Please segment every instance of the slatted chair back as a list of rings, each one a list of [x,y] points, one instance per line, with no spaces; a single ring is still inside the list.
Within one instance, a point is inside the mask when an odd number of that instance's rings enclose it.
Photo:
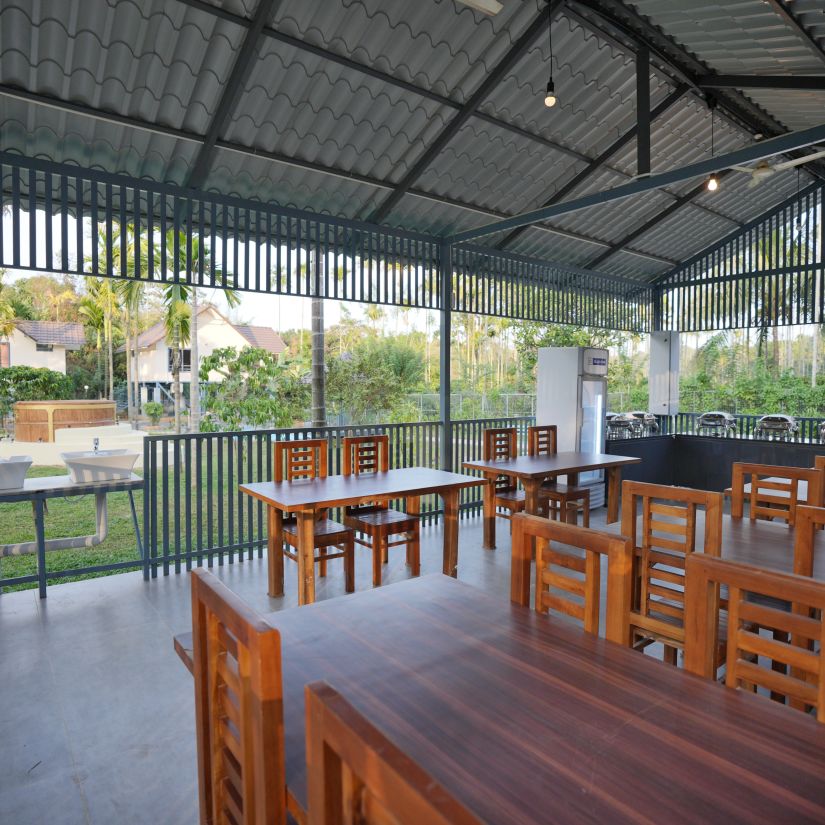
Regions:
[[[637,590],[631,622],[636,630],[652,632],[659,637],[681,643],[683,639],[685,595],[685,560],[696,551],[697,510],[704,509],[703,553],[719,557],[721,549],[723,493],[626,480],[622,486],[622,534],[633,539],[637,563]],[[641,509],[641,530],[639,530],[639,509]]]
[[[534,542],[536,563],[535,610],[541,613],[556,611],[581,622],[586,632],[599,635],[601,559],[606,557],[608,565],[605,637],[620,644],[629,644],[627,619],[630,603],[632,584],[632,544],[626,537],[522,513],[513,516],[512,547],[515,558],[530,557]],[[529,591],[526,600],[515,593],[516,600],[529,607]]]
[[[687,561],[687,610],[685,667],[692,672],[710,678],[714,677],[713,651],[716,646],[719,623],[719,596],[721,585],[727,589],[727,651],[725,682],[728,687],[770,692],[771,696],[800,710],[815,709],[817,721],[825,722],[825,582],[698,554]],[[775,604],[776,600],[790,602],[791,609],[787,610]],[[763,635],[764,631],[773,631],[772,636]]]
[[[532,426],[528,427],[528,452],[529,456],[554,455],[557,453],[557,425],[544,425],[542,426]]]
[[[815,545],[817,533],[825,526],[825,508],[798,505],[796,515],[796,522],[794,532],[794,545],[793,572],[798,575],[809,577],[813,576]]]
[[[792,527],[795,523],[797,507],[800,503],[821,506],[824,473],[816,468],[807,468],[735,462],[732,471],[731,498],[731,517],[742,518],[746,499],[749,505],[749,517],[751,521],[760,518],[785,520]],[[800,502],[800,484],[803,480],[808,487],[804,499]],[[746,485],[750,485],[749,493],[745,489]]]
[[[274,446],[274,478],[275,482],[322,478],[326,478],[328,474],[328,439],[305,439],[303,440],[276,442]]]
[[[286,797],[280,649],[280,635],[207,570],[192,570],[193,660],[197,730],[199,787],[201,822],[225,825],[281,825],[286,822]]]
[[[385,472],[389,470],[389,435],[376,435],[356,436],[342,438],[343,460],[342,475],[354,475],[378,472]]]
[[[308,825],[429,825],[480,825],[481,821],[455,799],[363,716],[340,694],[324,682],[316,682],[305,687],[308,784]]]
[[[518,453],[517,432],[516,427],[510,428],[488,428],[483,431],[482,454],[482,459],[486,461],[502,460],[517,457]],[[516,485],[512,478],[502,475],[496,477],[495,488],[498,493],[514,489]]]

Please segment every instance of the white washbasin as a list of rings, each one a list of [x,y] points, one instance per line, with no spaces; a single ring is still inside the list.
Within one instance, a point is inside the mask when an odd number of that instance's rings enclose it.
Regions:
[[[76,483],[84,483],[129,478],[133,467],[139,456],[137,452],[121,449],[108,450],[65,452],[59,455],[67,466],[72,481]]]
[[[18,489],[23,487],[26,474],[33,461],[32,456],[11,456],[6,459],[0,458],[0,490],[9,490]]]

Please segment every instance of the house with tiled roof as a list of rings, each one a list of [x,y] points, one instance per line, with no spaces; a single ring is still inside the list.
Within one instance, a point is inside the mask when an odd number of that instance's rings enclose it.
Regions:
[[[17,366],[26,366],[51,369],[66,374],[66,352],[83,348],[86,342],[84,329],[81,324],[62,322],[17,320],[15,324],[15,329],[7,339],[0,340],[0,367]]]
[[[285,343],[274,329],[262,326],[234,325],[212,305],[203,305],[198,314],[198,342],[200,360],[208,357],[214,350],[226,347],[233,347],[238,351],[249,346],[262,348],[277,356],[286,349]],[[173,379],[172,370],[172,350],[166,340],[166,330],[162,321],[141,333],[138,339],[138,372],[142,400],[168,400]],[[191,351],[189,346],[182,351],[181,382],[186,385],[190,384],[192,368]],[[209,381],[219,381],[223,378],[217,372],[209,375]],[[184,386],[184,396],[188,398],[188,387]]]

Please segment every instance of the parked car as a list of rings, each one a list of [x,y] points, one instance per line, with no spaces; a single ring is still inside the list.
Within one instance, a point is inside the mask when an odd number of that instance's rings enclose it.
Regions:
[[[657,419],[652,413],[645,411],[633,411],[629,414],[633,416],[642,423],[640,428],[643,435],[647,435],[656,434],[659,430],[659,425]]]
[[[606,413],[607,427],[607,439],[614,439],[638,437],[643,434],[643,422],[632,413]]]
[[[819,425],[818,431],[819,439],[820,443],[825,443],[825,421],[822,421]]]
[[[787,440],[795,437],[799,431],[799,426],[796,420],[793,416],[782,414],[769,414],[759,418],[754,429],[754,438],[758,438],[782,440]]]
[[[724,436],[733,434],[737,425],[735,417],[730,413],[723,411],[709,411],[700,415],[696,423],[696,431],[698,435],[709,435]]]

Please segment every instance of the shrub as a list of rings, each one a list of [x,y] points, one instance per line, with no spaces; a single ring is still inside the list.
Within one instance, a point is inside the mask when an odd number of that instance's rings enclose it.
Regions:
[[[154,401],[148,401],[143,406],[143,412],[150,420],[153,425],[157,425],[159,422],[164,410],[163,406],[160,402]]]
[[[0,369],[0,417],[8,415],[15,401],[60,400],[73,398],[73,387],[71,379],[62,373],[44,368],[37,368],[26,366],[13,366]]]

